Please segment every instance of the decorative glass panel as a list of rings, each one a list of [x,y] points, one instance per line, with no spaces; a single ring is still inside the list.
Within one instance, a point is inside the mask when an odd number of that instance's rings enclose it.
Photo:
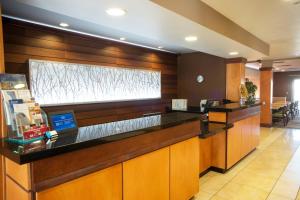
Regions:
[[[68,63],[37,60],[29,60],[30,80],[30,85],[33,97],[35,97],[36,101],[43,105],[56,104],[67,104],[93,102],[104,102],[126,100],[161,98],[161,71],[156,71],[115,67],[96,66],[94,65]]]

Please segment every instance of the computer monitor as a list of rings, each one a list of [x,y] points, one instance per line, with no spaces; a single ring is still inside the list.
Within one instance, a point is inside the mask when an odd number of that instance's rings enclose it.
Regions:
[[[48,113],[48,116],[50,123],[52,129],[57,131],[59,133],[71,131],[77,130],[78,129],[76,119],[73,111],[71,110],[66,111],[52,112]]]

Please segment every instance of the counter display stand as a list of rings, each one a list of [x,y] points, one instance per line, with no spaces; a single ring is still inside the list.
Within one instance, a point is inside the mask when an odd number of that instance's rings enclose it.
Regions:
[[[25,75],[13,74],[0,74],[0,92],[4,114],[5,123],[7,128],[7,141],[19,144],[25,144],[33,142],[39,140],[43,139],[44,134],[48,129],[48,122],[47,117],[45,113],[35,101],[32,97],[30,92],[27,86]]]

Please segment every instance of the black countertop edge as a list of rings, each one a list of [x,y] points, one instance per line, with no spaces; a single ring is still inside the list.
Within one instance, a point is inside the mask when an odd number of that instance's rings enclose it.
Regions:
[[[38,160],[77,150],[91,147],[116,141],[121,140],[128,138],[137,136],[142,134],[146,134],[152,132],[173,127],[179,125],[199,120],[200,124],[200,116],[196,115],[192,116],[188,119],[179,120],[175,122],[151,127],[132,131],[126,132],[119,134],[109,136],[85,141],[77,143],[76,142],[64,145],[59,146],[54,148],[43,148],[24,154],[15,153],[13,148],[11,146],[17,147],[22,145],[11,144],[7,142],[4,138],[0,140],[0,154],[19,164],[24,164],[32,162]],[[68,132],[59,138],[68,138]],[[75,133],[70,133],[71,136]],[[165,114],[161,116],[168,115],[169,114]],[[46,141],[41,141],[44,143]]]
[[[260,102],[256,102],[256,103],[249,105],[244,104],[242,105],[238,103],[231,103],[218,106],[214,107],[212,107],[208,108],[209,111],[216,112],[231,112],[244,109],[253,107],[260,106],[261,104]]]
[[[207,131],[202,131],[200,135],[199,136],[200,139],[205,139],[212,136],[227,130],[233,127],[235,125],[231,124],[219,123],[213,123],[216,124],[224,124],[224,126],[223,127],[213,128],[215,129],[210,129]]]

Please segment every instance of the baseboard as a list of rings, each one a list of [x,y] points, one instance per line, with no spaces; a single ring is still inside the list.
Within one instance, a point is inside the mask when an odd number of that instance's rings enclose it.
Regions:
[[[260,123],[261,128],[262,127],[266,127],[268,128],[272,127],[272,124],[264,123]]]

